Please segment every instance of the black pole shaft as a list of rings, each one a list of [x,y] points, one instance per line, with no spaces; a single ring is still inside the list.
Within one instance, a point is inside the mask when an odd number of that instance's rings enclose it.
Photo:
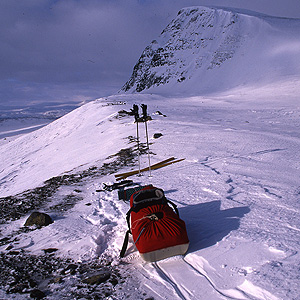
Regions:
[[[151,170],[150,153],[149,140],[148,136],[147,119],[148,118],[147,113],[147,105],[143,104],[141,106],[143,114],[143,120],[145,124],[146,136],[147,143],[148,155],[149,171],[149,176],[151,176]]]
[[[145,124],[146,136],[147,141],[148,155],[149,171],[149,176],[151,176],[151,169],[150,154],[149,141],[148,136],[147,121],[148,120],[145,120]]]
[[[139,170],[139,176],[140,174],[140,168],[141,170],[140,163],[140,151],[139,134],[139,128],[138,124],[139,118],[139,110],[138,105],[134,104],[133,107],[132,112],[135,118],[135,121],[137,125],[136,133],[137,135],[136,139],[137,141],[138,160]]]

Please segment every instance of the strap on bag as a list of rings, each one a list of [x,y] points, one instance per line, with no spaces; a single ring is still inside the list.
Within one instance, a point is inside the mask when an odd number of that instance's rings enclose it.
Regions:
[[[131,234],[130,225],[130,214],[132,210],[131,209],[127,212],[126,217],[126,219],[128,227],[128,230],[126,232],[122,248],[120,253],[120,257],[123,258],[127,249],[129,237],[129,234]]]
[[[172,206],[174,210],[178,216],[179,218],[179,212],[176,204],[169,200],[167,200],[167,203],[170,203]]]
[[[120,257],[123,258],[127,249],[129,237],[130,230],[126,230],[128,231],[126,232],[122,248],[120,253]]]

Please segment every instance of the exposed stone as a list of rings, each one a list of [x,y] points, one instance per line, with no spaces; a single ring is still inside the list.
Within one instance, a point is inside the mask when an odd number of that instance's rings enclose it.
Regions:
[[[83,197],[76,195],[70,194],[63,197],[63,198],[61,202],[55,205],[49,207],[50,210],[60,212],[64,212],[74,207],[79,201],[83,200]]]
[[[59,276],[54,278],[53,279],[53,283],[62,283],[63,282],[63,278]]]
[[[161,133],[155,133],[153,136],[153,138],[157,139],[158,138],[164,135]]]
[[[92,285],[93,284],[98,284],[102,283],[106,281],[110,278],[111,273],[108,271],[103,271],[87,278],[83,279],[82,282],[85,283]]]
[[[15,250],[14,245],[19,241],[19,235],[30,232],[44,225],[31,223],[31,215],[24,226],[0,239],[0,246],[6,245],[5,251],[0,253],[0,288],[7,293],[7,300],[19,296],[15,294],[25,294],[20,297],[43,299],[49,295],[53,299],[102,299],[114,294],[114,299],[125,299],[129,289],[137,292],[133,285],[127,286],[122,290],[126,278],[131,276],[124,266],[111,266],[110,256],[100,260],[91,260],[84,263],[56,257],[56,248],[45,248],[42,255],[33,255],[23,250]],[[4,224],[10,220],[15,220],[35,210],[37,215],[38,210],[50,211],[51,203],[53,196],[61,186],[74,185],[72,194],[56,197],[64,211],[71,208],[73,204],[83,199],[79,194],[82,190],[74,187],[83,185],[85,181],[113,173],[126,166],[134,166],[137,160],[137,149],[135,143],[132,147],[121,150],[109,158],[110,162],[98,167],[94,166],[90,168],[74,174],[67,174],[51,178],[44,182],[44,186],[23,192],[14,196],[0,197],[0,224]],[[87,278],[88,274],[94,275],[94,282],[90,278],[90,284],[82,283],[82,278]],[[146,154],[146,146],[142,142],[139,149]],[[53,223],[49,215],[48,221]],[[118,271],[122,268],[122,274]],[[66,207],[62,206],[65,201]],[[134,142],[129,139],[129,143]]]
[[[30,297],[36,299],[41,299],[45,297],[46,296],[44,292],[38,289],[35,289],[30,293]]]
[[[4,224],[10,220],[16,220],[34,210],[44,208],[49,202],[60,187],[78,184],[82,184],[85,180],[89,180],[92,178],[99,177],[114,173],[126,166],[134,166],[137,159],[137,150],[134,146],[126,149],[122,149],[117,153],[108,157],[107,159],[114,159],[108,163],[105,163],[100,167],[93,166],[78,173],[61,175],[59,176],[53,177],[45,181],[43,186],[28,190],[13,196],[0,197],[0,224]],[[46,208],[62,212],[72,208],[78,201],[84,200],[79,194],[80,189],[73,190],[77,195],[72,194],[64,197],[61,202],[51,207]],[[140,150],[141,154],[146,153],[147,148],[142,142],[140,145]],[[0,241],[0,245],[6,244],[6,243],[3,237]]]
[[[48,249],[43,249],[43,250],[45,254],[50,253],[52,253],[58,251],[58,249],[56,248],[46,248]]]
[[[32,226],[36,225],[38,227],[48,226],[49,224],[53,223],[53,221],[50,216],[44,213],[38,212],[33,212],[28,218],[25,223],[25,226]]]
[[[166,115],[159,111],[156,111],[156,114],[159,115],[163,116],[164,117],[168,117]]]
[[[72,263],[73,264],[69,264],[65,270],[64,269],[65,274],[69,274],[74,275],[76,273],[76,269],[79,267],[77,265]]]
[[[7,253],[0,253],[0,288],[8,294],[26,294],[32,298],[39,299],[51,295],[52,299],[104,299],[106,295],[115,295],[114,299],[118,299],[117,295],[127,293],[127,289],[123,292],[119,289],[123,286],[124,280],[124,276],[119,271],[119,266],[111,266],[111,261],[107,258],[109,260],[82,262],[78,263],[68,259],[62,259],[52,255],[46,254],[37,256],[28,254],[24,251],[20,251],[18,255],[10,255]],[[14,298],[8,296],[7,299]],[[127,272],[126,277],[130,276]],[[124,299],[125,296],[120,298]]]

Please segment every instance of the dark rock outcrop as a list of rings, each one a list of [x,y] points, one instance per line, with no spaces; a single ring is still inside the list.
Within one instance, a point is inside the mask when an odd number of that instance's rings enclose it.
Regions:
[[[25,226],[32,226],[36,225],[37,227],[41,227],[50,225],[53,221],[49,215],[44,213],[38,212],[33,212],[27,219],[25,223]]]

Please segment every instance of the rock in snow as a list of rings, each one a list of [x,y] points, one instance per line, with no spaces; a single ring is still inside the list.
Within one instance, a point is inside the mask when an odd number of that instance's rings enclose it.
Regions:
[[[36,225],[37,227],[41,227],[46,226],[52,223],[53,223],[53,221],[49,215],[44,213],[38,212],[33,212],[28,218],[25,223],[25,226],[31,226]]]

